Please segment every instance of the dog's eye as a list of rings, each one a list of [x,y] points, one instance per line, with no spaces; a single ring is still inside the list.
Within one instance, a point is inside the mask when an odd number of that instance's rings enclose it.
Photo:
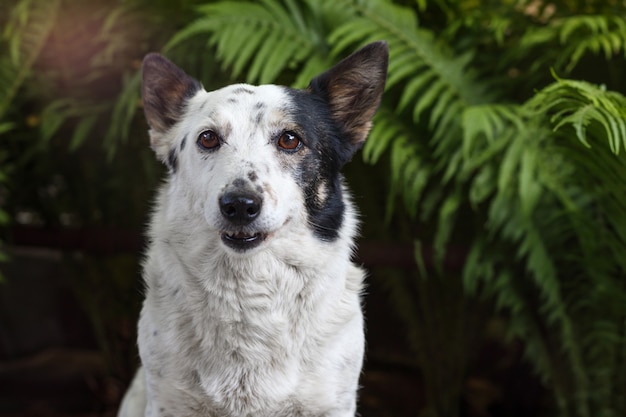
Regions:
[[[277,142],[277,144],[281,149],[289,151],[295,151],[301,148],[301,141],[299,137],[295,133],[290,131],[287,131],[282,133]]]
[[[202,148],[209,150],[215,149],[220,146],[220,140],[217,134],[210,130],[201,132],[199,136],[197,142]]]

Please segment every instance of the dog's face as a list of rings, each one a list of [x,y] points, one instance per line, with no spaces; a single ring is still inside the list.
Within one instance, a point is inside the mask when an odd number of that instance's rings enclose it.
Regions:
[[[342,190],[340,169],[363,143],[369,131],[371,120],[380,102],[386,76],[387,46],[383,42],[368,45],[312,81],[307,90],[297,90],[273,85],[253,86],[242,84],[229,86],[212,92],[203,91],[199,83],[160,55],[149,54],[144,61],[143,101],[153,149],[170,170],[170,188],[193,215],[203,217],[214,238],[220,240],[226,250],[247,253],[269,241],[286,229],[302,226],[318,239],[329,241],[336,239],[343,222],[345,205]]]

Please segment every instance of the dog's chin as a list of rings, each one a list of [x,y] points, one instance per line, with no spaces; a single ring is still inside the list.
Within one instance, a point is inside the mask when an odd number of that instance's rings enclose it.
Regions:
[[[267,238],[267,233],[258,232],[254,233],[238,232],[221,232],[221,239],[224,244],[231,249],[237,252],[246,252],[255,248],[262,244]]]

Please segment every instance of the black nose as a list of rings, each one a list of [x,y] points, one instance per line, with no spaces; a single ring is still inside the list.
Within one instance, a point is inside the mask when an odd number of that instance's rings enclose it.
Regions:
[[[237,192],[229,192],[221,196],[219,200],[220,210],[223,216],[235,225],[246,225],[252,222],[259,214],[261,209],[262,201],[260,197],[254,195]]]

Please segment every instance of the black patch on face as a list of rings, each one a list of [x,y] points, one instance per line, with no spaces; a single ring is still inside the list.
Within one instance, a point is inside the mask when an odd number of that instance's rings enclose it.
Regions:
[[[180,147],[180,151],[182,152],[185,147],[186,143],[186,138],[187,140],[186,136],[181,142]]]
[[[233,90],[234,95],[235,94],[254,94],[254,93],[251,89],[244,87],[239,87]]]
[[[251,171],[247,174],[249,180],[252,182],[255,182],[258,178],[258,177],[256,173],[257,172]]]
[[[232,185],[237,188],[242,188],[245,186],[245,182],[243,179],[239,178],[238,178],[233,181]]]
[[[177,169],[177,156],[176,149],[172,148],[169,153],[168,156],[168,166],[171,172],[171,173],[175,173]]]
[[[266,104],[262,102],[257,102],[253,107],[255,111],[251,119],[253,124],[258,125],[259,125],[265,116],[265,114]]]
[[[309,150],[301,161],[296,180],[303,188],[308,219],[316,235],[322,240],[331,241],[337,239],[339,231],[343,223],[345,208],[342,190],[342,176],[340,171],[344,164],[349,161],[358,147],[352,144],[349,137],[345,136],[337,124],[332,118],[330,109],[326,101],[321,97],[304,90],[286,89],[294,106],[289,112],[291,117],[298,126],[298,131],[303,133],[302,139]],[[317,194],[319,187],[323,182],[326,193],[325,198],[320,198]]]
[[[262,121],[265,116],[265,112],[262,110],[261,110],[254,114],[254,115],[252,118],[252,123],[256,126],[260,125]]]

